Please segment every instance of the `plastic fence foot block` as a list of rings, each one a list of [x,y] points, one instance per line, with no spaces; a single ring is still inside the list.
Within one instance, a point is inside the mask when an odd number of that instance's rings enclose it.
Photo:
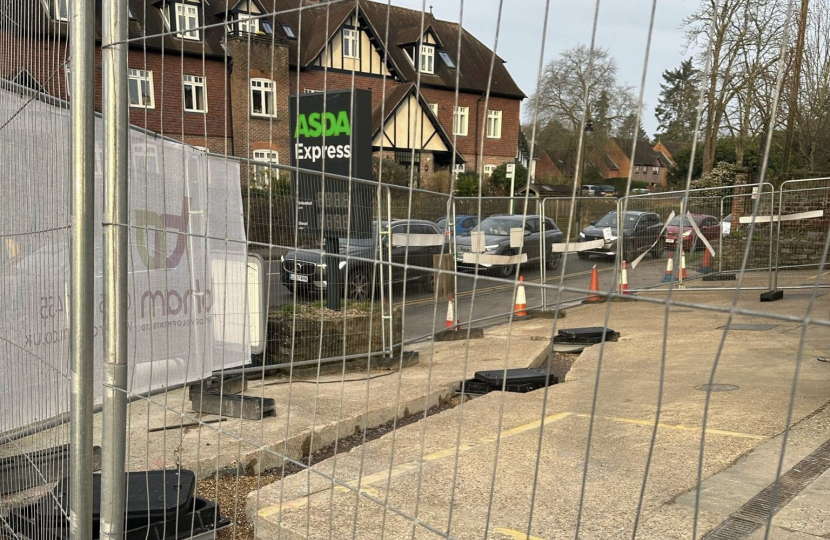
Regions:
[[[266,416],[275,416],[275,400],[271,398],[262,398],[254,396],[228,395],[222,395],[207,393],[194,393],[191,397],[191,404],[194,411],[201,413],[252,420],[259,420]]]
[[[6,457],[0,459],[0,495],[3,495],[37,487],[63,478],[68,470],[69,458],[69,445],[64,445]],[[93,470],[99,470],[101,462],[101,449],[98,445],[93,450]]]
[[[736,280],[736,274],[727,274],[713,273],[705,275],[702,279],[704,281],[727,281]]]
[[[779,300],[783,299],[784,295],[783,290],[772,290],[760,294],[760,302],[770,302]]]
[[[438,342],[449,341],[462,341],[468,338],[468,329],[462,329],[456,330],[448,329],[446,330],[442,330],[434,334],[434,340]],[[484,332],[482,328],[471,328],[469,331],[469,339],[482,339],[484,336]]]

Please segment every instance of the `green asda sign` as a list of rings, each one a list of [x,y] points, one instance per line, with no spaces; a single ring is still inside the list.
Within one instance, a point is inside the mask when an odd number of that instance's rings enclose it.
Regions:
[[[309,114],[304,114],[300,113],[297,117],[294,138],[296,139],[301,136],[311,138],[319,137],[323,135],[330,137],[344,135],[351,136],[351,125],[347,111],[342,110],[338,113],[328,112],[324,114],[319,112],[313,112]]]

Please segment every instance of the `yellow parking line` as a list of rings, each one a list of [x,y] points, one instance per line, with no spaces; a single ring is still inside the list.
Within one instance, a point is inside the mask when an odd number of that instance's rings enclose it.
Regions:
[[[766,440],[767,436],[746,433],[712,429],[707,429],[707,434],[714,434],[759,440]],[[654,425],[654,422],[650,420],[634,419],[617,417],[602,416],[597,417],[610,421],[650,427]],[[667,424],[661,423],[657,425],[661,429],[665,429],[687,431],[701,431],[701,426],[688,426],[680,424]],[[574,414],[574,416],[581,418],[590,418],[590,414]]]
[[[542,538],[534,536],[530,536],[523,532],[518,531],[510,529],[502,528],[496,528],[495,531],[497,533],[508,537],[514,540],[543,540]]]
[[[396,465],[391,470],[384,470],[367,475],[334,488],[337,491],[345,493],[353,493],[358,490],[359,484],[361,493],[377,498],[381,495],[369,485],[392,478],[417,469],[420,465],[449,457],[466,453],[482,445],[495,442],[499,437],[499,435],[490,435],[473,442],[450,447],[427,454],[420,459]],[[304,507],[309,503],[309,496],[326,490],[324,489],[301,498],[263,508],[258,511],[259,517],[267,517],[285,511]],[[541,420],[529,423],[499,432],[502,439],[539,429],[542,424]],[[564,419],[574,414],[569,411],[545,417],[543,424],[547,425]]]

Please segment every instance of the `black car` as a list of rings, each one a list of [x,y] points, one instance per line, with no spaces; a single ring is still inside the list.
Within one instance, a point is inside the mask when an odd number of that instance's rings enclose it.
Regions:
[[[653,212],[629,211],[624,214],[624,230],[621,254],[622,259],[630,262],[650,247],[657,241],[657,245],[649,252],[653,258],[660,258],[664,250],[664,244],[660,234],[663,228],[663,223],[659,215]],[[578,256],[583,259],[593,255],[614,256],[620,250],[617,229],[618,213],[614,211],[607,214],[600,219],[584,229],[579,236],[582,242],[602,239],[606,241],[602,247],[578,252]],[[603,229],[610,229],[610,239],[606,240]]]
[[[381,255],[378,244],[377,222],[373,222],[373,238],[340,238],[340,254],[360,259],[343,259],[340,263],[341,275],[347,278],[347,293],[349,298],[359,301],[368,299],[372,291],[372,271],[376,272],[374,279],[375,288],[380,284],[379,269],[388,269],[387,265],[372,263],[380,257],[380,262],[389,262],[388,242],[385,236],[382,242],[383,251]],[[313,294],[325,290],[327,269],[323,263],[323,252],[318,249],[304,249],[289,252],[281,258],[281,281],[292,293],[297,286],[299,293]],[[428,270],[433,268],[433,255],[440,253],[441,245],[421,246],[392,246],[391,251],[392,263],[407,264],[405,276],[407,282],[419,282],[427,292],[434,291],[434,273]],[[433,222],[422,220],[399,220],[391,222],[391,234],[419,234],[438,235],[442,234]],[[404,270],[402,266],[392,265],[392,283],[404,282]],[[382,222],[383,231],[387,230],[387,222]]]
[[[617,195],[617,191],[615,187],[610,185],[599,185],[595,190],[597,196],[608,197],[613,197]]]
[[[510,228],[522,228],[522,215],[495,215],[484,219],[471,231],[483,231],[485,235],[485,255],[503,255],[508,256],[523,253],[527,254],[528,262],[541,260],[540,249],[541,226],[542,222],[539,215],[528,215],[524,227],[523,248],[510,248]],[[546,261],[548,268],[554,270],[558,267],[561,260],[561,253],[552,253],[551,246],[564,240],[564,236],[552,219],[544,218],[544,230]],[[472,238],[469,233],[456,238],[456,256],[458,269],[473,270],[476,264],[462,262],[464,254],[472,252]],[[505,265],[495,265],[481,263],[479,266],[501,277],[510,277],[516,268],[515,264]]]

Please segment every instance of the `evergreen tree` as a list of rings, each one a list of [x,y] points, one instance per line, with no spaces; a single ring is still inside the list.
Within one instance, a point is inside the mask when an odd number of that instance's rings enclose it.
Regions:
[[[660,84],[661,89],[658,105],[655,109],[655,115],[659,124],[655,137],[669,141],[684,142],[690,142],[694,136],[694,132],[701,80],[700,71],[695,68],[691,58],[683,61],[677,69],[663,71],[664,83]]]

